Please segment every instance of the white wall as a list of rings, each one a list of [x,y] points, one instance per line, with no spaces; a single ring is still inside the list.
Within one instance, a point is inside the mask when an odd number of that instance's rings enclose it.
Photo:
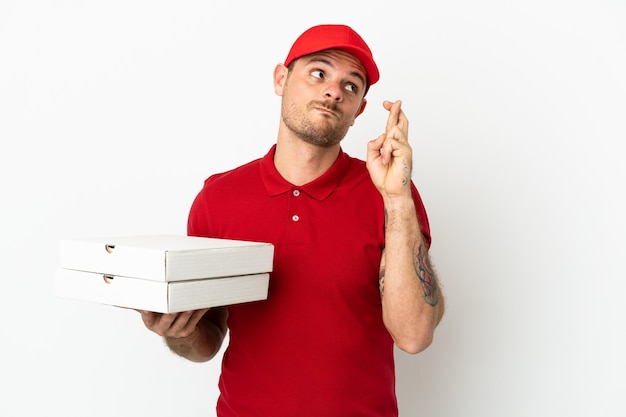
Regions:
[[[0,192],[2,199],[0,250],[3,272],[0,416],[30,416],[39,411],[63,416],[213,416],[219,361],[195,365],[171,355],[156,336],[146,330],[135,312],[56,298],[52,292],[57,242],[61,237],[83,235],[185,233],[187,209],[205,177],[262,155],[274,141],[280,100],[273,94],[271,78],[274,65],[285,57],[293,39],[306,27],[320,23],[349,23],[369,41],[382,71],[382,79],[368,94],[370,105],[343,143],[346,150],[362,158],[366,141],[383,132],[385,117],[380,101],[401,98],[410,120],[415,159],[414,177],[428,208],[434,238],[432,252],[447,295],[448,310],[431,347],[417,357],[398,352],[398,392],[402,415],[439,417],[626,416],[625,268],[625,179],[623,142],[626,137],[626,4],[620,0],[439,1],[377,2],[375,8],[363,2],[268,2],[4,0],[0,5]]]

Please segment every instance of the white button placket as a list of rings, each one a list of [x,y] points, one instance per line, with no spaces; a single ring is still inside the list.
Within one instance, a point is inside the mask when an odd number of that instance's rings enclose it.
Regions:
[[[288,192],[287,196],[289,201],[286,221],[288,225],[286,230],[285,243],[292,245],[292,248],[301,248],[298,250],[304,250],[309,234],[305,231],[307,223],[307,195],[300,189],[294,187]]]
[[[294,213],[291,218],[293,222],[297,222],[300,220],[300,216],[299,215]],[[300,190],[295,189],[295,190],[292,191],[292,195],[295,197],[299,197],[301,193]]]

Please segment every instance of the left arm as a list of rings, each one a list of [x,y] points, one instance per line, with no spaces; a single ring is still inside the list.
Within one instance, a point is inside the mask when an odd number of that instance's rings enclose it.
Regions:
[[[398,347],[409,353],[417,353],[425,349],[431,344],[435,329],[443,316],[444,308],[443,297],[428,254],[428,247],[423,237],[411,191],[412,150],[408,142],[408,121],[402,110],[400,101],[393,102],[385,101],[384,106],[390,112],[385,134],[368,143],[367,166],[374,184],[382,195],[385,209],[385,248],[382,255],[379,274],[384,323]]]

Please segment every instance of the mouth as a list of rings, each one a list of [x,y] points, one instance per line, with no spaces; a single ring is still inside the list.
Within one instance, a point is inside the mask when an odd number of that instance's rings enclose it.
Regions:
[[[332,108],[326,106],[320,105],[313,105],[313,110],[317,111],[324,115],[331,116],[333,116],[339,118],[339,114]]]
[[[331,109],[317,107],[316,110],[322,113],[330,115],[334,115],[334,112],[330,110]]]

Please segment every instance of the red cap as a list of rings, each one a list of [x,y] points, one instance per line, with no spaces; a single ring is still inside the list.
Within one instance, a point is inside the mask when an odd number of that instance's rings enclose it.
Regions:
[[[379,80],[379,71],[368,46],[358,33],[346,25],[319,25],[310,28],[300,35],[293,44],[284,64],[286,67],[294,60],[303,56],[329,49],[339,49],[354,55],[363,65],[367,73],[369,85],[372,85]]]

